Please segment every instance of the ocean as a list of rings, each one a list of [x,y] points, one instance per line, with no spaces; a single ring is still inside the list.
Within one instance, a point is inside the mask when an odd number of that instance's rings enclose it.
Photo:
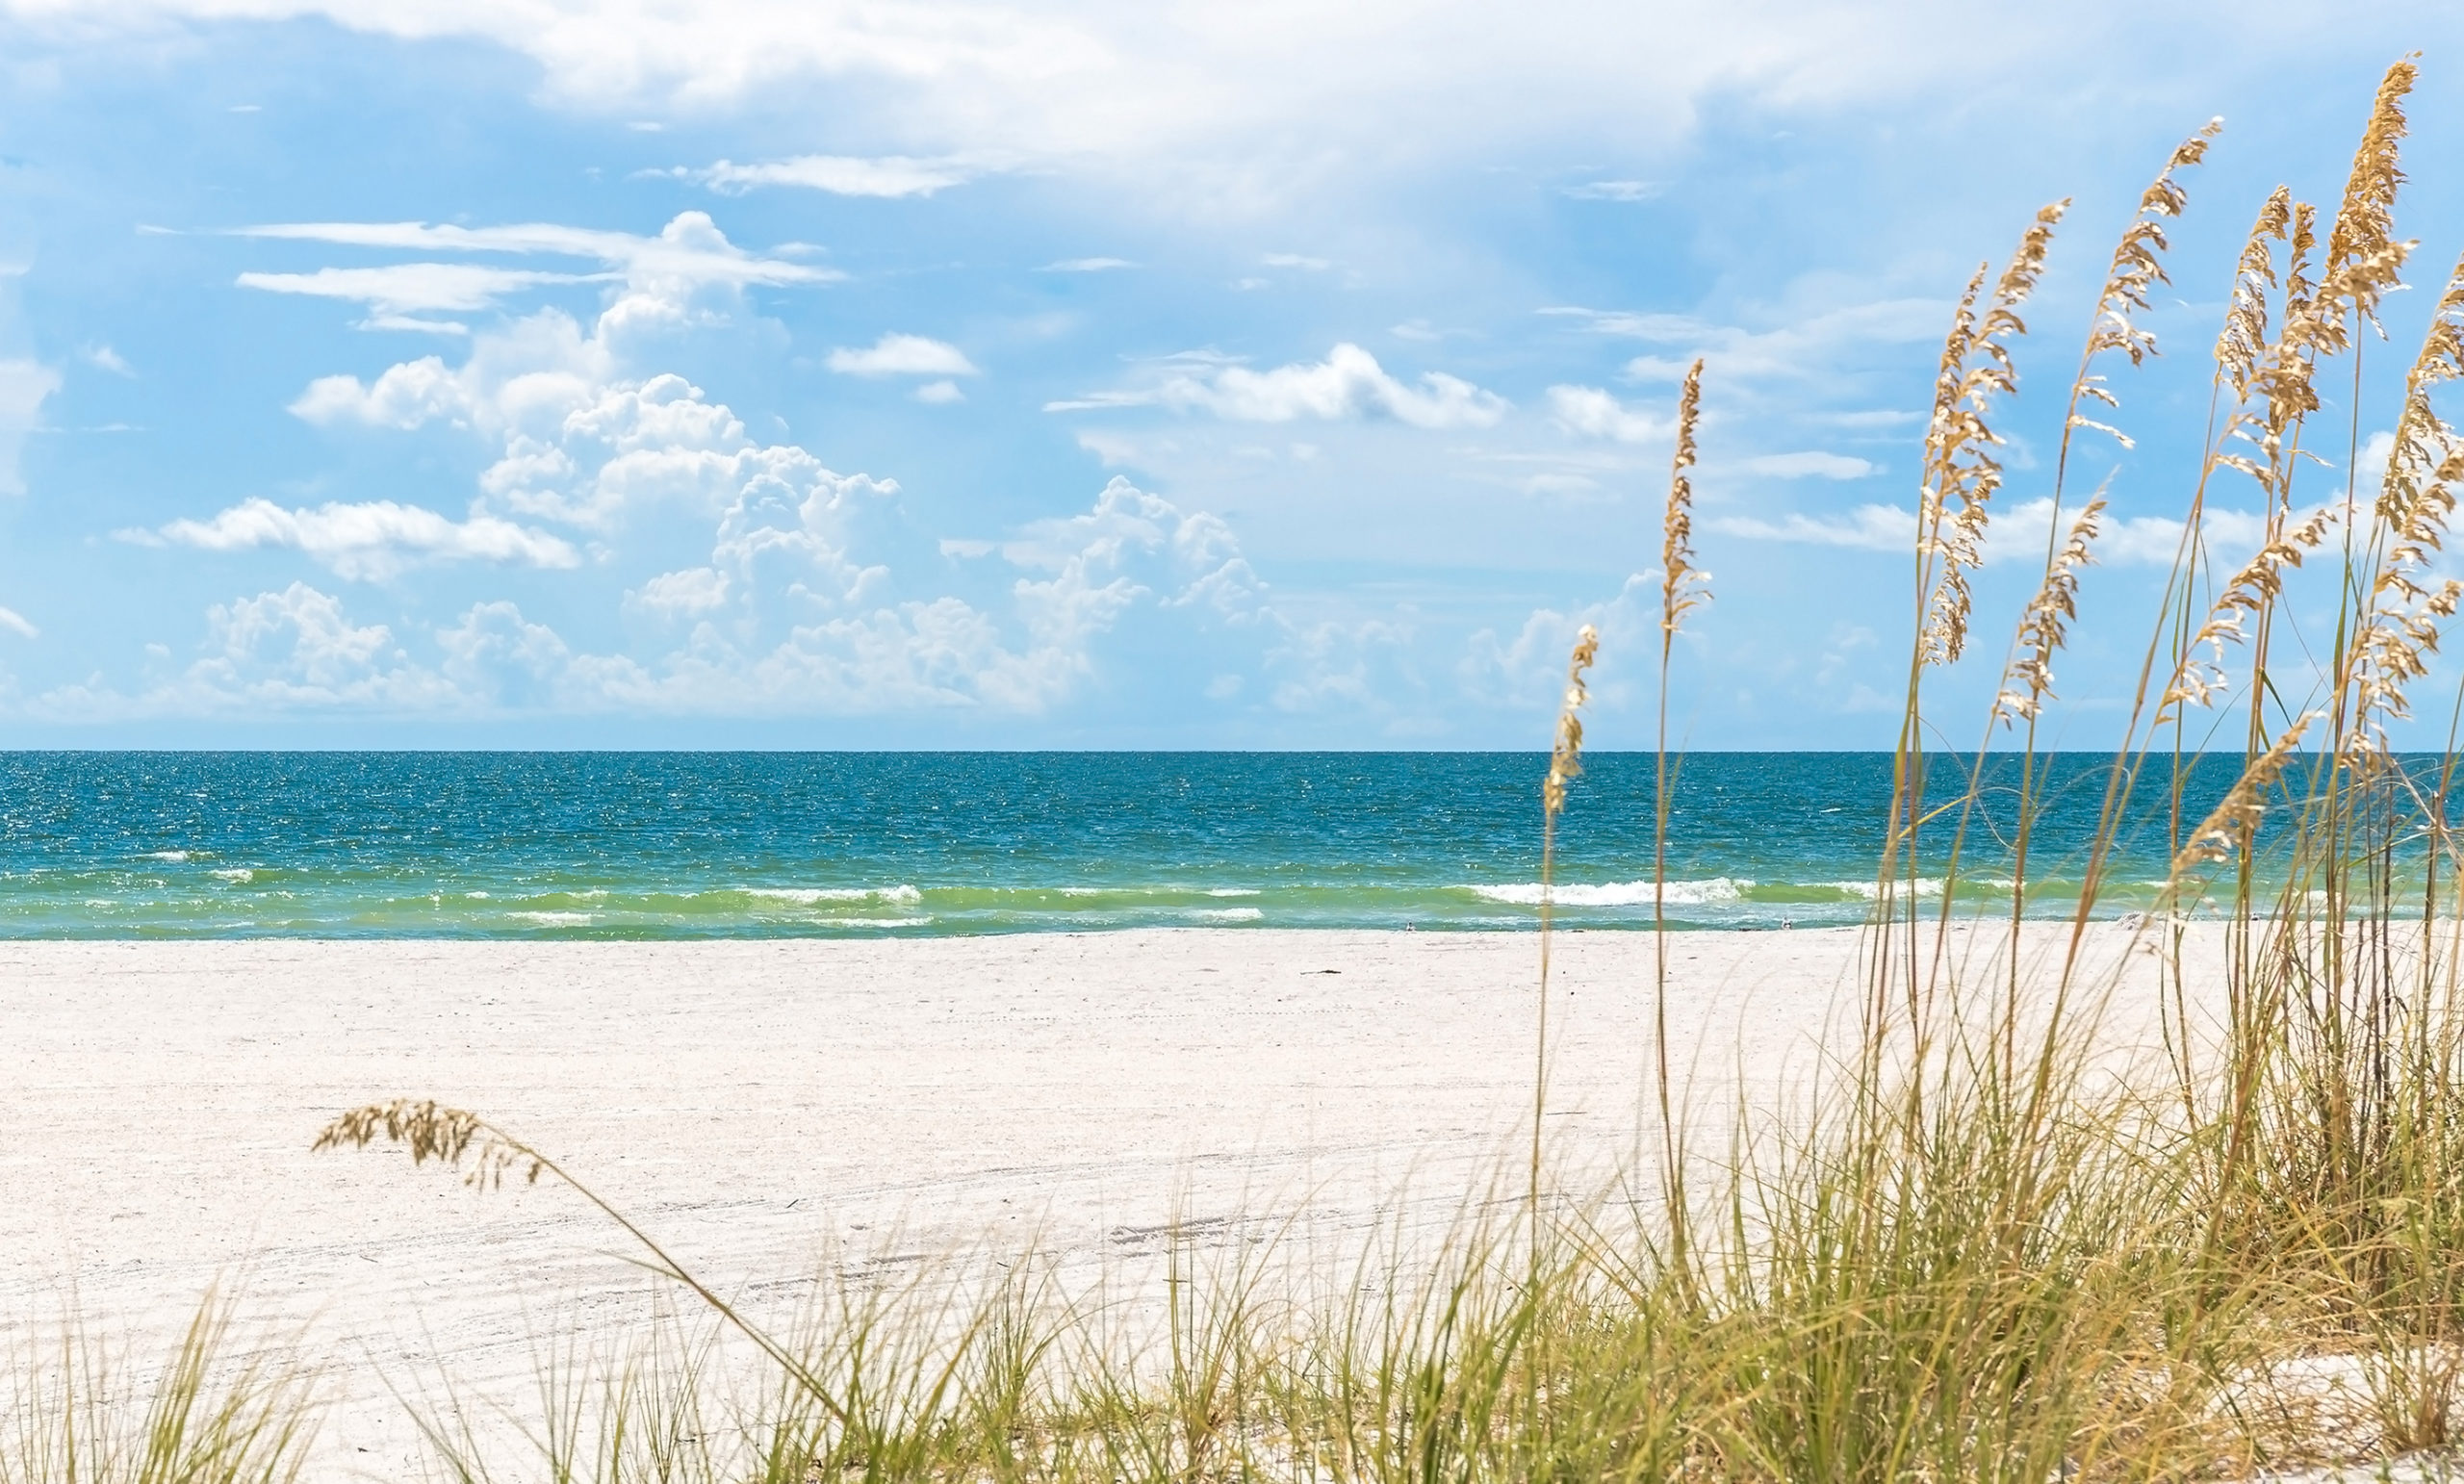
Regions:
[[[937,934],[1169,927],[1526,930],[1538,920],[1542,755],[1519,754],[31,753],[0,755],[0,935],[25,937],[294,936],[662,937]],[[1869,912],[1890,783],[1886,754],[1696,754],[1681,759],[1669,828],[1666,912],[1679,928],[1741,930],[1858,923]],[[1558,837],[1556,920],[1571,928],[1635,928],[1652,922],[1654,757],[1602,753],[1577,783]],[[2073,910],[2079,863],[2101,804],[2108,755],[2062,755],[2040,761],[2052,780],[2030,859],[2033,913]],[[2116,913],[2144,903],[2166,869],[2169,804],[2160,785],[2133,818],[2099,908]],[[1989,809],[1974,823],[1961,871],[1964,896],[2007,903],[2007,819]],[[2194,819],[2230,784],[2240,759],[2218,758],[2191,775],[2184,806]],[[1920,890],[1939,891],[1938,857],[1920,865]],[[1948,758],[1934,773],[1947,794],[1960,783]]]

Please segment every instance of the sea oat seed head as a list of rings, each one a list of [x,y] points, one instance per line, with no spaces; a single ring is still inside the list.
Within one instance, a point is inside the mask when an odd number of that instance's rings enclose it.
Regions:
[[[2006,673],[2005,687],[1996,698],[1992,712],[2008,727],[2020,718],[2033,720],[2040,714],[2043,700],[2052,694],[2051,655],[2066,642],[2067,622],[2076,620],[2076,592],[2079,570],[2092,561],[2091,547],[2100,531],[2099,519],[2107,505],[2101,487],[2074,523],[2066,542],[2049,566],[2041,586],[2028,607],[2017,638],[2017,652]]]
[[[2404,259],[2415,243],[2394,240],[2394,202],[2405,178],[2400,167],[2400,143],[2408,128],[2401,104],[2414,84],[2417,70],[2410,56],[2394,63],[2384,75],[2329,238],[2317,309],[2317,339],[2323,349],[2342,349],[2350,324],[2377,324],[2375,309],[2384,294],[2397,286]]]
[[[1707,576],[1695,566],[1690,543],[1692,488],[1686,471],[1696,463],[1701,377],[1705,362],[1697,357],[1686,373],[1681,389],[1669,493],[1664,514],[1662,567],[1663,578],[1663,643],[1676,633],[1684,614],[1708,601]]]
[[[2199,864],[2226,859],[2235,850],[2246,850],[2264,815],[2266,794],[2285,768],[2308,729],[2323,715],[2314,710],[2299,717],[2259,757],[2253,760],[2212,813],[2194,830],[2173,860],[2169,885]]]
[[[1933,582],[1920,642],[1924,664],[1956,662],[1964,651],[1973,599],[1966,575],[1982,562],[1989,501],[2001,483],[2002,466],[1988,450],[2002,442],[1983,419],[1991,397],[2015,392],[2015,376],[2006,342],[2026,332],[2017,311],[2040,275],[2053,232],[2068,203],[2066,199],[2040,209],[1997,282],[1992,299],[1980,318],[1976,309],[1987,269],[1981,266],[1959,303],[1938,371],[1934,410],[1925,444],[1925,481],[1920,491],[1918,550]]]
[[[1583,731],[1578,712],[1589,700],[1585,676],[1596,660],[1599,635],[1590,624],[1580,628],[1569,658],[1567,686],[1553,746],[1551,764],[1544,782],[1544,814],[1552,826],[1564,807],[1568,782],[1581,773],[1580,755]]]
[[[526,1164],[526,1181],[535,1184],[547,1166],[535,1154],[499,1134],[475,1113],[426,1101],[399,1099],[347,1111],[328,1124],[312,1143],[312,1151],[365,1147],[378,1138],[406,1146],[416,1165],[433,1159],[448,1166],[465,1167],[464,1185],[492,1188],[500,1186],[506,1170]]]

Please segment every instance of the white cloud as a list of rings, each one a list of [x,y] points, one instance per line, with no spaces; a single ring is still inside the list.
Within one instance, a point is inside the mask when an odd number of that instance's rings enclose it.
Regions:
[[[1140,265],[1132,261],[1116,257],[1094,256],[1065,259],[1044,265],[1039,271],[1053,272],[1091,273],[1135,269]]]
[[[96,345],[83,352],[82,356],[90,365],[124,377],[134,377],[136,373],[131,365],[110,345],[106,344]]]
[[[1912,550],[1916,516],[1907,507],[1863,503],[1845,515],[1812,515],[1790,511],[1775,521],[1750,517],[1716,517],[1706,524],[1708,531],[1737,538],[1831,546],[1904,554]],[[2091,550],[2096,563],[2111,566],[2170,567],[2179,551],[2184,523],[2179,519],[2160,516],[2120,516],[2108,512],[2100,523],[2101,534]],[[1989,565],[2042,561],[2054,509],[2051,499],[2041,497],[1997,509],[1989,527],[1984,558]],[[2203,516],[2202,538],[2218,560],[2236,567],[2259,547],[2267,527],[2261,513],[2210,506]],[[2066,525],[2075,518],[2081,502],[2073,499],[2062,517]],[[2295,521],[2307,519],[2309,512],[2298,512]]]
[[[746,251],[731,243],[705,212],[679,213],[656,237],[545,223],[478,227],[415,222],[371,223],[330,222],[275,223],[236,229],[235,236],[372,248],[573,257],[599,261],[632,282],[745,287],[822,283],[844,279],[842,272]]]
[[[629,601],[667,618],[695,615],[721,608],[728,601],[731,586],[727,575],[708,568],[695,568],[661,574],[650,579],[637,591],[629,595]]]
[[[0,606],[0,627],[30,640],[39,636],[38,627],[15,610]]]
[[[351,422],[408,431],[435,420],[460,421],[474,410],[470,390],[462,379],[447,370],[441,358],[430,356],[390,367],[372,384],[365,385],[352,375],[333,375],[317,378],[287,409],[304,421],[322,425]]]
[[[521,689],[570,705],[623,704],[664,710],[856,713],[916,708],[964,708],[1034,715],[1063,701],[1097,673],[1099,643],[1135,608],[1199,628],[1258,623],[1260,586],[1226,525],[1206,512],[1188,512],[1116,478],[1080,515],[1032,524],[1006,542],[943,542],[944,554],[978,557],[997,552],[1019,573],[1003,606],[980,606],[954,596],[889,601],[886,569],[856,566],[847,553],[849,499],[817,496],[796,502],[751,491],[723,517],[708,565],[659,575],[629,597],[633,608],[685,632],[683,645],[653,662],[577,654],[509,612],[491,616],[500,651],[533,655]]]
[[[344,707],[387,710],[426,710],[452,702],[451,691],[440,678],[410,662],[387,625],[353,625],[338,599],[295,581],[287,588],[216,605],[208,609],[206,653],[174,681],[136,700],[109,705],[119,711],[192,713]]]
[[[1562,193],[1570,198],[1631,203],[1655,199],[1664,189],[1657,183],[1639,180],[1601,180],[1564,189]]]
[[[331,502],[313,509],[290,509],[254,497],[203,521],[181,519],[150,532],[122,532],[123,538],[223,552],[267,547],[296,550],[346,578],[383,580],[419,562],[475,559],[549,568],[578,567],[579,554],[562,538],[484,514],[458,523],[434,511],[386,500],[352,503]]]
[[[1878,466],[1864,459],[1817,450],[1753,456],[1742,461],[1741,467],[1750,473],[1782,478],[1816,477],[1833,480],[1845,480],[1861,478],[1878,472]]]
[[[19,463],[24,440],[37,425],[42,404],[63,383],[58,371],[27,358],[0,359],[0,495],[18,495],[26,492]]]
[[[1571,433],[1630,443],[1655,442],[1669,436],[1673,423],[1643,408],[1628,406],[1604,389],[1560,384],[1548,389],[1553,420]]]
[[[1288,253],[1267,253],[1261,259],[1262,263],[1269,267],[1313,271],[1323,271],[1332,267],[1330,260],[1321,257]]]
[[[1012,150],[1042,160],[1238,158],[1234,166],[1476,151],[1482,160],[1529,141],[1670,142],[1693,127],[1707,99],[1809,106],[1908,97],[1957,78],[1975,52],[2029,56],[2038,70],[2115,52],[2116,36],[2133,36],[2147,56],[2188,55],[2205,13],[2125,20],[2109,5],[2081,17],[2011,7],[1980,14],[1936,4],[1809,6],[1784,0],[1746,0],[1722,8],[1549,1],[1504,9],[1467,0],[1389,0],[1348,7],[1287,7],[1262,18],[1211,7],[1161,8],[1117,0],[1026,8],[991,0],[913,0],[892,7],[850,1],[716,0],[692,7],[634,0],[427,0],[418,5],[329,0],[13,0],[25,21],[77,34],[160,25],[163,17],[273,19],[315,14],[354,30],[410,38],[482,38],[533,60],[548,96],[618,117],[804,103],[818,94],[857,101],[869,134],[932,151]]]
[[[1777,522],[1752,517],[1715,517],[1706,524],[1710,532],[1751,540],[1767,540],[1898,552],[1912,550],[1916,531],[1914,513],[1903,507],[1863,503],[1845,515],[1810,516],[1801,512],[1787,512]]]
[[[1262,372],[1211,356],[1183,356],[1168,363],[1154,385],[1045,404],[1048,411],[1148,405],[1207,411],[1229,421],[1281,422],[1306,417],[1329,421],[1383,417],[1427,430],[1494,426],[1509,406],[1503,399],[1466,381],[1441,372],[1425,372],[1415,387],[1389,374],[1367,349],[1345,342],[1334,346],[1325,361],[1289,365]]]
[[[609,280],[615,274],[580,274],[508,269],[463,263],[416,262],[369,268],[325,268],[306,273],[245,271],[237,276],[238,286],[274,293],[353,300],[366,304],[372,315],[366,327],[467,333],[467,325],[413,318],[424,313],[478,311],[493,308],[503,296],[538,286]]]
[[[909,375],[941,376],[981,374],[962,351],[950,344],[916,335],[893,332],[884,334],[872,346],[861,348],[838,347],[830,352],[826,363],[833,372],[864,376]]]
[[[1590,333],[1668,347],[1668,352],[1636,356],[1626,365],[1627,375],[1638,380],[1672,381],[1681,377],[1694,356],[1703,357],[1710,383],[1822,377],[1831,373],[1843,347],[1866,345],[1918,345],[1938,340],[1949,324],[1950,302],[1928,298],[1898,298],[1849,304],[1817,312],[1796,314],[1774,329],[1755,330],[1678,314],[1597,310],[1571,306],[1545,307],[1541,315],[1569,320]]]
[[[673,172],[723,193],[739,193],[765,187],[803,188],[847,196],[886,198],[926,197],[983,174],[991,166],[980,160],[957,156],[935,158],[807,155],[775,161],[741,165],[722,160],[706,168]]]
[[[952,404],[964,401],[964,394],[955,381],[944,379],[925,383],[916,387],[912,395],[917,401],[937,405]]]
[[[1531,710],[1545,717],[1561,695],[1567,654],[1579,629],[1588,624],[1600,633],[1602,658],[1592,677],[1595,702],[1611,705],[1624,700],[1623,655],[1657,652],[1656,573],[1629,576],[1614,597],[1567,612],[1546,607],[1533,609],[1511,640],[1502,640],[1493,628],[1473,633],[1455,669],[1467,698],[1483,704]]]

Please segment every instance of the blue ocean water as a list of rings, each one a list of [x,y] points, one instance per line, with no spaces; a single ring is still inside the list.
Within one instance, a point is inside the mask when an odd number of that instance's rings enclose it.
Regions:
[[[1339,927],[1505,930],[1532,927],[1538,915],[1542,755],[1506,754],[32,753],[0,755],[0,936],[753,936],[984,933],[1166,926]],[[1681,927],[1732,929],[1860,922],[1867,911],[1889,793],[1890,757],[1872,754],[1702,754],[1681,758],[1668,844],[1668,916]],[[1654,758],[1607,753],[1589,758],[1559,834],[1556,901],[1561,922],[1579,927],[1647,926],[1652,918]],[[2070,909],[2080,851],[2092,832],[2109,758],[2069,754],[2042,761],[2052,781],[2030,858],[2038,912]],[[2160,787],[2133,820],[2104,908],[2126,910],[2165,870],[2168,804]],[[1962,880],[1989,899],[2009,823],[1989,814],[1973,828]],[[2220,759],[2191,776],[2183,806],[2195,819],[2232,780],[2239,759]]]

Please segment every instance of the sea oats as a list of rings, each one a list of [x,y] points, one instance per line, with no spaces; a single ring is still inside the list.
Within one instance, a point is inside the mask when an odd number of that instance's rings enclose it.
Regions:
[[[2213,354],[2222,379],[2233,388],[2237,402],[2246,402],[2249,397],[2251,374],[2269,343],[2269,296],[2279,287],[2271,242],[2285,242],[2292,221],[2293,208],[2288,187],[2278,186],[2262,207],[2237,263],[2228,307]]]
[[[2439,621],[2452,616],[2464,595],[2464,585],[2449,578],[2425,586],[2456,503],[2455,486],[2464,479],[2464,445],[2432,406],[2430,389],[2464,374],[2464,259],[2459,259],[2432,317],[2421,350],[2407,375],[2404,399],[2374,512],[2387,545],[2371,584],[2369,613],[2354,637],[2343,674],[2352,687],[2353,710],[2341,749],[2345,762],[2368,768],[2384,761],[2388,725],[2410,717],[2405,687],[2426,672],[2426,656],[2439,646]]]
[[[2301,566],[2303,551],[2317,549],[2339,517],[2334,506],[2323,506],[2291,531],[2271,535],[2259,552],[2231,577],[2185,652],[2184,661],[2159,698],[2158,723],[2178,717],[2182,705],[2207,707],[2227,686],[2222,665],[2225,645],[2246,640],[2245,618],[2273,604],[2281,596],[2284,570]]]
[[[2148,309],[2148,294],[2155,283],[2168,282],[2160,257],[2169,244],[2162,223],[2165,217],[2178,217],[2187,203],[2187,193],[2173,176],[2177,170],[2197,164],[2223,124],[2216,118],[2178,146],[2143,195],[2140,208],[2115,249],[2071,394],[2066,431],[2083,427],[2104,432],[2128,448],[2133,441],[2116,428],[2086,417],[2077,410],[2082,399],[2118,407],[2118,401],[2092,368],[2097,357],[2114,350],[2125,354],[2135,368],[2155,351],[2155,336],[2136,323],[2132,313]]]
[[[2266,796],[2292,758],[2310,727],[2323,715],[2315,711],[2301,715],[2261,755],[2250,762],[2218,806],[2192,832],[2172,862],[2171,878],[2174,883],[2197,865],[2228,858],[2235,851],[2246,850],[2264,815]]]
[[[1662,561],[1663,584],[1663,659],[1668,639],[1676,632],[1684,614],[1708,600],[1707,576],[1694,566],[1691,543],[1692,488],[1686,471],[1696,463],[1701,377],[1705,362],[1697,357],[1682,381],[1669,491],[1664,515]]]
[[[2017,312],[2040,278],[2053,232],[2068,203],[2066,199],[2040,209],[1996,284],[1981,316],[1977,308],[1987,269],[1981,266],[1961,298],[1938,371],[1934,407],[1925,443],[1925,482],[1920,492],[1918,542],[1923,575],[1932,580],[1920,644],[1924,663],[1944,664],[1958,660],[1964,649],[1973,599],[1965,575],[1981,564],[1990,499],[2002,481],[2002,467],[1989,450],[2002,443],[1982,416],[1995,394],[2009,396],[2015,392],[2015,375],[2006,344],[2026,331]]]
[[[2073,524],[2067,540],[2050,564],[2040,589],[2028,605],[2018,636],[2017,654],[2009,667],[2004,688],[1995,700],[1994,712],[2007,727],[2016,718],[2034,719],[2040,714],[2043,699],[2052,694],[2051,655],[2066,642],[2067,624],[2078,617],[2075,602],[2079,569],[2092,561],[2090,548],[2100,532],[2099,519],[2107,505],[2101,489]]]
[[[2119,351],[2136,367],[2156,352],[2155,336],[2136,323],[2133,313],[2145,310],[2153,284],[2168,281],[2160,257],[2169,244],[2161,222],[2183,212],[2188,197],[2175,172],[2198,163],[2223,124],[2214,119],[2176,147],[2143,193],[2139,209],[2115,247],[2066,402],[2066,422],[2056,470],[2054,499],[2058,509],[2069,460],[2071,432],[2084,428],[2105,433],[2127,448],[2135,445],[2119,428],[2088,418],[2079,409],[2084,400],[2118,409],[2119,401],[2094,368],[2101,356]],[[2075,620],[2078,570],[2088,564],[2106,501],[2102,487],[2072,525],[2066,545],[2050,550],[2040,589],[2025,609],[2013,656],[1990,713],[2006,726],[2039,717],[2052,685],[2051,658],[2066,640],[2066,625]]]
[[[1563,811],[1568,782],[1581,772],[1580,755],[1583,732],[1579,712],[1588,700],[1586,674],[1596,661],[1599,634],[1591,625],[1582,626],[1569,658],[1566,685],[1553,747],[1551,764],[1544,782],[1544,809],[1551,825]]]
[[[463,1170],[466,1186],[497,1188],[508,1169],[526,1165],[526,1180],[535,1184],[548,1166],[546,1161],[496,1132],[474,1113],[441,1106],[432,1100],[399,1099],[351,1110],[333,1120],[318,1136],[311,1150],[364,1148],[379,1138],[405,1146],[417,1164],[432,1160]]]
[[[2410,58],[2400,60],[2385,72],[2330,233],[2323,272],[2317,321],[2322,349],[2342,349],[2351,327],[2363,323],[2376,325],[2376,307],[2383,294],[2400,284],[2399,274],[2414,243],[2394,240],[2393,205],[2405,177],[2400,166],[2400,144],[2408,127],[2401,103],[2415,82],[2416,69]]]

